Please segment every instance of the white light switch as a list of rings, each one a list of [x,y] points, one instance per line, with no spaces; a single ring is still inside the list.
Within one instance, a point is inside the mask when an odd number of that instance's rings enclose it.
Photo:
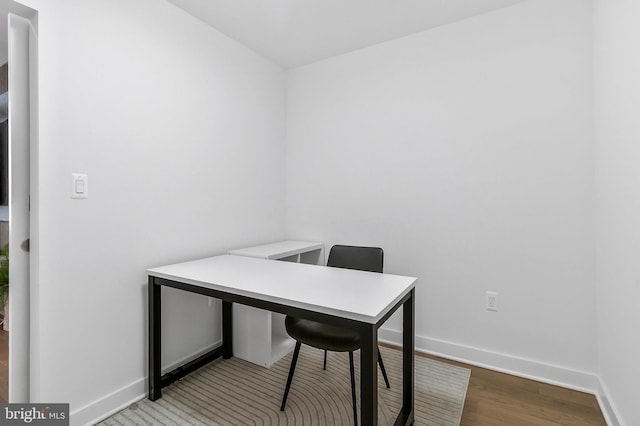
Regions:
[[[76,194],[84,194],[85,190],[84,180],[79,179],[75,181],[75,190]]]
[[[78,174],[74,173],[72,176],[72,191],[71,198],[75,198],[79,199],[88,197],[88,175],[84,174]]]

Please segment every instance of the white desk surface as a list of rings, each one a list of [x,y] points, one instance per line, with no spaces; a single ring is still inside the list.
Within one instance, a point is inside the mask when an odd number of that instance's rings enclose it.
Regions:
[[[149,275],[249,297],[339,316],[373,324],[377,323],[391,308],[415,286],[416,278],[394,275],[263,259],[259,258],[229,255],[222,255],[208,258],[150,269],[147,271]]]
[[[267,259],[272,259],[285,257],[304,252],[321,249],[323,244],[316,242],[287,240],[278,242],[240,249],[230,250],[228,254],[262,258]]]

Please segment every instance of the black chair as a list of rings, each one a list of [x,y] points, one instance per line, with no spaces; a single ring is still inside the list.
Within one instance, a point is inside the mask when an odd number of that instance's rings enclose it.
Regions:
[[[354,424],[357,424],[357,413],[355,387],[354,363],[353,352],[360,349],[360,338],[358,334],[350,330],[309,320],[286,316],[285,323],[287,333],[296,340],[296,344],[281,406],[281,412],[284,410],[302,343],[325,351],[323,369],[326,369],[327,355],[327,350],[337,352],[349,352]],[[383,273],[383,252],[382,248],[336,245],[331,248],[327,262],[327,266]],[[390,386],[381,355],[378,350],[378,360],[387,388]]]

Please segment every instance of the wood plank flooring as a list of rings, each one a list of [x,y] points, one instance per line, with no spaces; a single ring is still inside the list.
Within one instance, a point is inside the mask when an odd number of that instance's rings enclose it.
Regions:
[[[607,426],[594,395],[592,395],[534,381],[425,354],[418,355],[471,369],[471,376],[462,418],[461,426],[540,426],[548,425],[575,426]],[[8,395],[8,374],[7,370],[8,348],[8,333],[0,329],[0,402],[6,402]]]
[[[425,357],[471,369],[471,375],[460,426],[543,426],[547,425],[576,426],[607,425],[594,395],[567,389],[486,369],[425,354],[417,354]]]

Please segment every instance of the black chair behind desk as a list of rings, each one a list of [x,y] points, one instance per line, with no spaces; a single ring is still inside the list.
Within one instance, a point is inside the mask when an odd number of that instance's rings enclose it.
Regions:
[[[351,382],[354,422],[357,426],[357,411],[355,387],[354,361],[353,352],[360,349],[360,338],[358,334],[352,331],[334,326],[313,321],[286,316],[285,323],[287,333],[296,340],[296,344],[281,406],[281,411],[284,411],[293,378],[298,357],[302,343],[317,348],[325,350],[323,369],[326,369],[327,357],[327,350],[337,352],[349,352]],[[327,267],[335,267],[383,273],[383,249],[375,247],[367,247],[336,245],[331,248],[327,263]],[[378,350],[378,360],[387,388],[390,387],[388,379],[380,353]]]

